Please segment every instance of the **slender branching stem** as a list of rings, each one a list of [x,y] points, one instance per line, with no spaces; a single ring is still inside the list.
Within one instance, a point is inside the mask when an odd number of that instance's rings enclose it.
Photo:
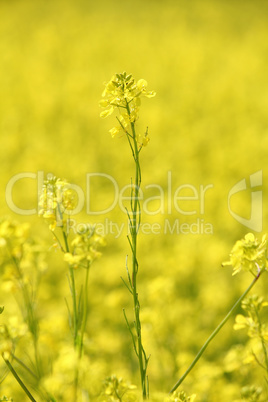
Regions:
[[[72,320],[73,328],[73,334],[74,346],[76,347],[78,344],[78,318],[77,307],[76,288],[75,279],[72,265],[70,263],[69,265],[69,271],[70,281],[71,293],[73,305],[73,316]],[[70,252],[68,240],[68,237],[63,227],[62,228],[62,232],[64,240],[66,252]]]
[[[228,313],[225,317],[212,333],[206,341],[186,371],[172,388],[169,393],[173,393],[181,384],[191,371],[194,367],[205,351],[210,342],[211,342],[231,316],[236,308],[239,306],[242,301],[247,295],[255,284],[263,271],[262,269],[254,278],[250,285],[235,303]]]
[[[73,310],[72,325],[73,335],[74,349],[79,351],[80,347],[79,343],[78,328],[78,309],[77,305],[76,288],[75,278],[73,268],[71,264],[69,264],[69,268],[70,286],[71,293],[73,305]],[[74,382],[74,391],[73,398],[74,402],[75,402],[77,398],[78,384],[79,370],[79,366],[75,367]],[[63,227],[62,226],[62,231],[65,247],[67,253],[71,252],[70,251],[68,240],[68,237]]]
[[[84,335],[86,327],[88,312],[88,291],[89,271],[90,269],[89,264],[90,266],[89,262],[88,265],[86,269],[85,279],[85,283],[83,295],[83,310],[82,314],[83,314],[82,318],[81,331],[81,336],[79,348],[79,355],[80,359],[82,357],[83,349],[83,345]]]
[[[36,401],[24,383],[19,376],[16,371],[11,364],[8,359],[3,358],[8,368],[14,377],[21,387],[28,397],[32,402],[36,402]]]
[[[258,322],[258,327],[259,337],[261,341],[263,353],[264,354],[265,366],[266,367],[262,366],[266,371],[268,375],[268,356],[265,342],[262,329],[262,325],[260,316],[257,308],[255,306],[255,311]]]
[[[136,132],[135,129],[135,122],[131,122],[131,132],[132,134],[127,137],[129,142],[135,164],[135,178],[131,193],[131,217],[128,212],[128,216],[130,228],[130,238],[128,238],[132,253],[132,278],[128,274],[130,288],[127,286],[133,296],[134,312],[135,322],[134,322],[136,334],[136,342],[127,320],[125,313],[124,313],[126,321],[131,333],[135,351],[139,361],[139,367],[142,389],[143,399],[148,398],[148,381],[146,372],[149,359],[146,356],[142,341],[142,337],[140,317],[140,305],[138,296],[137,281],[138,270],[137,249],[137,240],[139,227],[141,216],[141,212],[139,200],[139,194],[141,182],[141,172],[139,158],[139,150]],[[126,100],[126,109],[130,120],[131,118],[131,114],[129,104]]]
[[[26,364],[13,354],[12,355],[12,359],[13,359],[23,367],[34,379],[38,380],[38,377],[37,376]]]
[[[37,374],[39,380],[42,376],[40,360],[38,349],[38,321],[35,314],[34,307],[34,303],[32,295],[31,295],[27,286],[24,280],[19,261],[10,253],[12,261],[16,269],[20,286],[22,292],[23,300],[25,308],[25,311],[22,310],[23,317],[27,325],[32,338],[34,349],[35,366]]]

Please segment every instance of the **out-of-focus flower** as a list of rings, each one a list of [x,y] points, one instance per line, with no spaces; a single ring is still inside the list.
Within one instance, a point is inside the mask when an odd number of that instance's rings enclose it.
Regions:
[[[13,343],[10,335],[6,326],[4,325],[0,325],[0,355],[3,356],[4,359],[7,360],[10,358],[12,351],[13,347]]]
[[[63,214],[70,214],[74,210],[77,205],[77,194],[72,188],[71,184],[66,181],[66,180],[58,178],[54,176],[45,181],[44,182],[41,195],[40,194],[39,205],[40,206],[39,215],[42,216],[47,222],[51,230],[54,231],[57,226],[63,226],[66,221]]]
[[[15,280],[24,278],[24,281],[27,282],[27,278],[32,277],[31,270],[34,267],[35,272],[41,273],[45,270],[47,265],[45,259],[45,255],[44,248],[28,235],[30,227],[28,223],[20,223],[7,218],[0,221],[0,264],[6,269],[2,271],[5,282]]]
[[[104,384],[104,388],[101,396],[100,401],[115,402],[126,401],[124,402],[138,401],[137,396],[134,392],[136,390],[136,386],[129,383],[122,378],[118,378],[115,374],[110,377],[106,378]]]
[[[25,335],[27,331],[27,325],[19,320],[18,316],[11,316],[8,320],[8,321],[7,325],[2,324],[1,326],[0,324],[0,355],[2,355],[6,361],[7,360],[8,360],[14,350],[14,345],[17,340]]]
[[[262,388],[261,387],[257,387],[253,385],[254,386],[246,386],[241,389],[241,395],[243,399],[243,400],[257,402],[261,396],[262,392]]]
[[[250,296],[242,302],[242,307],[248,315],[246,316],[239,314],[237,315],[235,320],[234,329],[237,330],[243,329],[247,329],[249,337],[254,338],[254,337],[261,338],[268,340],[268,332],[265,323],[261,323],[260,313],[263,308],[268,306],[267,302],[262,299],[264,298],[255,295]]]
[[[236,242],[231,252],[230,257],[230,261],[222,263],[223,266],[233,266],[233,276],[241,271],[249,271],[255,273],[260,269],[267,269],[267,235],[263,236],[261,241],[255,238],[255,237],[252,233],[248,233],[245,238]]]
[[[29,233],[29,223],[19,223],[13,220],[7,219],[0,220],[0,263],[2,259],[13,257],[19,259],[23,256],[23,251],[24,245],[28,237]]]
[[[260,313],[263,308],[268,306],[268,302],[266,301],[264,301],[263,297],[258,297],[260,296],[253,294],[255,295],[252,295],[242,301],[242,307],[250,316],[254,315],[255,317],[256,313]]]
[[[245,317],[244,315],[240,314],[238,314],[235,319],[234,329],[237,330],[243,329],[246,328],[248,329],[248,333],[250,337],[256,336],[258,331],[257,330],[256,324],[251,317]]]
[[[95,233],[94,228],[89,227],[82,233],[78,233],[75,237],[71,243],[72,248],[72,252],[67,252],[64,256],[64,260],[74,267],[72,268],[77,268],[80,266],[87,268],[90,266],[93,261],[101,255],[100,250],[99,252],[100,247],[104,246],[105,242],[103,237]]]
[[[59,351],[58,358],[54,361],[52,373],[43,379],[43,384],[45,388],[50,390],[51,394],[57,398],[57,400],[69,400],[70,396],[74,395],[75,389],[74,384],[75,368],[77,367],[79,359],[77,353],[74,348],[70,345],[63,345]]]

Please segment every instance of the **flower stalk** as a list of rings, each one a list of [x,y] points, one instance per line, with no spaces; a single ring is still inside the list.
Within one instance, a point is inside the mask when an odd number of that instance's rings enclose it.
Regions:
[[[141,170],[139,157],[141,149],[146,146],[149,140],[148,133],[148,128],[143,136],[137,136],[135,124],[139,115],[139,109],[141,102],[141,96],[145,96],[149,98],[155,96],[155,91],[147,92],[147,82],[142,79],[136,82],[131,75],[127,75],[124,71],[124,73],[115,75],[106,85],[103,95],[104,99],[100,101],[100,106],[107,109],[101,112],[101,117],[107,117],[117,108],[119,112],[117,119],[119,125],[109,130],[113,138],[121,131],[126,135],[135,165],[135,178],[131,185],[130,210],[126,209],[128,217],[129,229],[130,235],[127,236],[131,250],[132,258],[132,267],[130,275],[127,262],[126,266],[128,283],[122,278],[126,287],[132,296],[134,312],[134,328],[130,324],[124,309],[123,313],[126,321],[127,327],[130,332],[135,353],[138,359],[143,399],[149,398],[149,383],[147,374],[147,370],[149,359],[146,354],[142,340],[142,328],[140,318],[140,305],[138,293],[138,273],[139,269],[138,258],[138,233],[141,220],[141,211],[139,197],[141,182]]]
[[[129,216],[130,234],[131,238],[128,238],[132,252],[132,284],[131,282],[134,309],[135,321],[134,321],[137,340],[137,346],[135,349],[139,362],[139,366],[143,397],[145,400],[149,395],[147,372],[147,367],[149,358],[147,358],[142,342],[142,338],[140,316],[140,305],[138,296],[137,283],[138,270],[137,249],[138,232],[141,216],[141,212],[139,200],[139,193],[141,182],[141,172],[139,158],[139,154],[134,123],[131,123],[131,128],[134,147],[135,175],[135,179],[134,192],[132,189],[131,198],[131,213],[132,217]],[[130,116],[129,106],[127,103],[127,111]]]
[[[233,275],[235,275],[242,271],[250,272],[255,277],[249,286],[235,303],[226,316],[212,333],[197,354],[193,361],[185,372],[169,392],[172,393],[178,388],[194,367],[208,346],[231,316],[234,311],[240,304],[247,295],[258,280],[263,272],[267,270],[268,250],[267,251],[268,241],[267,235],[263,236],[260,242],[252,233],[248,233],[245,238],[236,242],[230,254],[230,261],[222,263],[222,266],[233,266]]]
[[[72,309],[67,305],[69,316],[69,320],[72,333],[74,350],[78,357],[78,361],[74,370],[74,393],[73,400],[76,401],[77,397],[79,381],[79,364],[83,354],[84,341],[88,312],[88,293],[89,271],[92,263],[100,254],[98,250],[99,245],[104,245],[102,237],[96,234],[93,228],[88,227],[85,231],[77,233],[73,239],[70,238],[68,230],[68,215],[74,210],[77,200],[77,194],[73,189],[71,184],[64,180],[53,176],[48,178],[44,183],[40,200],[40,209],[39,214],[49,223],[49,227],[56,242],[55,246],[59,248],[64,255],[64,261],[68,263],[69,276],[68,277],[72,303]],[[82,286],[79,294],[77,294],[77,280],[76,271],[85,270],[84,286]],[[59,234],[56,233],[59,229]]]
[[[36,402],[35,398],[32,395],[24,383],[19,376],[16,371],[11,364],[8,359],[5,359],[3,355],[3,359],[7,366],[10,371],[25,393],[32,402]]]
[[[261,270],[254,278],[250,285],[248,287],[245,291],[235,303],[227,314],[221,322],[212,333],[206,341],[200,350],[197,354],[192,362],[188,368],[185,372],[180,378],[170,391],[171,395],[182,383],[194,367],[203,354],[210,343],[212,341],[222,328],[229,319],[233,313],[250,291],[254,285],[255,285],[261,274],[265,270]]]

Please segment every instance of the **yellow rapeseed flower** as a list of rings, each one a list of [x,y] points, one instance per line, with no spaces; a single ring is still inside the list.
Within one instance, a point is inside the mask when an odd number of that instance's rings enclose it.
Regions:
[[[105,108],[100,114],[101,117],[105,118],[111,115],[116,108],[119,111],[118,126],[114,127],[109,131],[114,138],[121,130],[127,132],[128,129],[131,123],[135,123],[139,116],[139,110],[141,103],[141,97],[144,96],[150,98],[157,94],[153,91],[147,91],[147,82],[143,79],[141,79],[136,82],[132,75],[125,72],[120,74],[115,74],[109,82],[105,84],[105,88],[102,95],[103,99],[99,103],[100,107]],[[147,139],[142,141],[143,145],[147,145],[148,141]]]
[[[252,295],[242,301],[242,308],[246,311],[247,315],[238,314],[235,319],[234,329],[237,330],[243,329],[247,329],[249,337],[253,338],[254,337],[263,337],[265,340],[268,334],[265,323],[260,323],[260,313],[263,308],[268,306],[267,302],[263,300],[263,298],[256,295]]]
[[[263,236],[260,242],[252,233],[248,233],[243,239],[236,242],[231,252],[230,257],[230,261],[222,263],[223,266],[233,266],[233,276],[241,271],[249,271],[253,273],[260,269],[263,269],[267,267],[267,235]]]
[[[71,243],[71,247],[72,251],[64,254],[64,260],[69,263],[72,267],[76,269],[80,266],[85,268],[89,268],[89,267],[93,261],[101,256],[99,248],[105,245],[105,242],[102,236],[97,235],[92,228],[88,228],[85,232],[81,233],[77,233],[75,237]]]
[[[39,199],[39,207],[40,205],[39,215],[42,216],[49,225],[50,228],[53,232],[57,226],[63,226],[65,222],[63,215],[68,214],[76,207],[77,203],[77,196],[76,192],[72,189],[71,184],[66,181],[66,180],[55,177],[52,177],[45,181],[44,182],[42,192]]]

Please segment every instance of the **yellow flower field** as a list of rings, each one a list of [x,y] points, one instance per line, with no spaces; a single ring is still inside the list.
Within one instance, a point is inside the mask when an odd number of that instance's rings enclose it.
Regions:
[[[128,287],[136,281],[127,275],[126,264],[130,269],[133,247],[126,234],[134,234],[128,226],[134,220],[128,214],[139,167],[134,163],[129,141],[135,136],[130,129],[135,125],[141,176],[139,199],[141,215],[137,247],[138,271],[137,288],[143,347],[149,360],[147,370],[151,401],[235,402],[268,400],[267,375],[267,272],[263,273],[251,292],[252,299],[240,304],[173,396],[168,393],[187,369],[206,340],[250,284],[254,277],[266,270],[268,219],[267,199],[268,183],[268,94],[267,68],[268,56],[268,3],[264,1],[184,0],[88,1],[0,0],[0,130],[1,134],[0,297],[0,399],[21,402],[30,400],[10,369],[10,363],[36,401],[142,401],[142,393],[139,364],[125,317],[133,330],[136,311]],[[117,89],[122,80],[124,86],[123,99]],[[121,107],[126,109],[117,120],[115,111]]]

